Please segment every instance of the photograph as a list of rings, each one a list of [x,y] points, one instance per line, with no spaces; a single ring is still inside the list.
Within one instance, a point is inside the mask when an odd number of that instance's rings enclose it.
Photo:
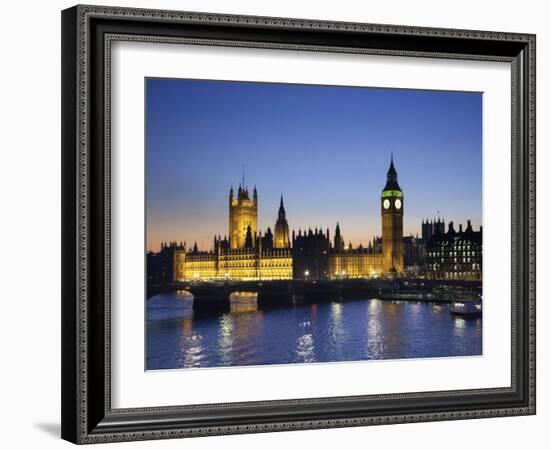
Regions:
[[[145,333],[145,370],[189,369],[452,357],[483,356],[483,182],[483,92],[474,92],[259,82],[231,80],[153,78],[144,79],[145,129],[145,251],[146,264]]]

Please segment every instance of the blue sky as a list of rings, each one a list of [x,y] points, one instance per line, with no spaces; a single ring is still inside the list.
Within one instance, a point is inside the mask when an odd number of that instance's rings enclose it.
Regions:
[[[381,233],[380,198],[392,151],[400,185],[405,195],[404,234],[420,233],[421,219],[439,215],[458,224],[471,219],[475,227],[481,225],[482,205],[482,93],[456,92],[192,80],[146,79],[147,249],[158,250],[161,241],[196,241],[204,249],[210,249],[213,234],[225,235],[228,231],[228,195],[230,186],[238,187],[244,166],[246,184],[251,188],[256,184],[259,195],[259,228],[264,230],[275,223],[281,192],[284,196],[290,229],[319,226],[333,230],[339,220],[345,240],[357,245]]]

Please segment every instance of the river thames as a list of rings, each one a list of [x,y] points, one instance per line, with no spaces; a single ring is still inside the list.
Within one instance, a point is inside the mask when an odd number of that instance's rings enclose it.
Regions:
[[[281,364],[456,356],[482,355],[482,319],[456,316],[450,313],[448,304],[370,299],[352,299],[341,302],[329,302],[263,309],[255,306],[244,312],[223,312],[208,314],[195,314],[181,296],[176,292],[153,296],[147,302],[147,333],[146,368],[150,370],[163,369]]]

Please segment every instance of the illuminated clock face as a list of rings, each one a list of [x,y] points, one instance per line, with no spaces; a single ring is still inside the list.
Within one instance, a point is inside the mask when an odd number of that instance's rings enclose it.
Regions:
[[[395,207],[396,209],[400,209],[402,205],[402,203],[400,199],[396,199],[395,202]]]
[[[383,208],[385,209],[389,209],[390,205],[390,203],[389,199],[385,199],[383,202]]]

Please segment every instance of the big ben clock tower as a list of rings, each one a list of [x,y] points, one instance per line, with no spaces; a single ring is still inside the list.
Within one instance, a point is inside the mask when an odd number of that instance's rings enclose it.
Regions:
[[[387,174],[387,182],[382,192],[381,201],[382,229],[382,241],[383,269],[385,274],[399,274],[403,272],[403,220],[404,198],[403,193],[397,181],[397,173],[394,166],[392,154],[390,167]]]

